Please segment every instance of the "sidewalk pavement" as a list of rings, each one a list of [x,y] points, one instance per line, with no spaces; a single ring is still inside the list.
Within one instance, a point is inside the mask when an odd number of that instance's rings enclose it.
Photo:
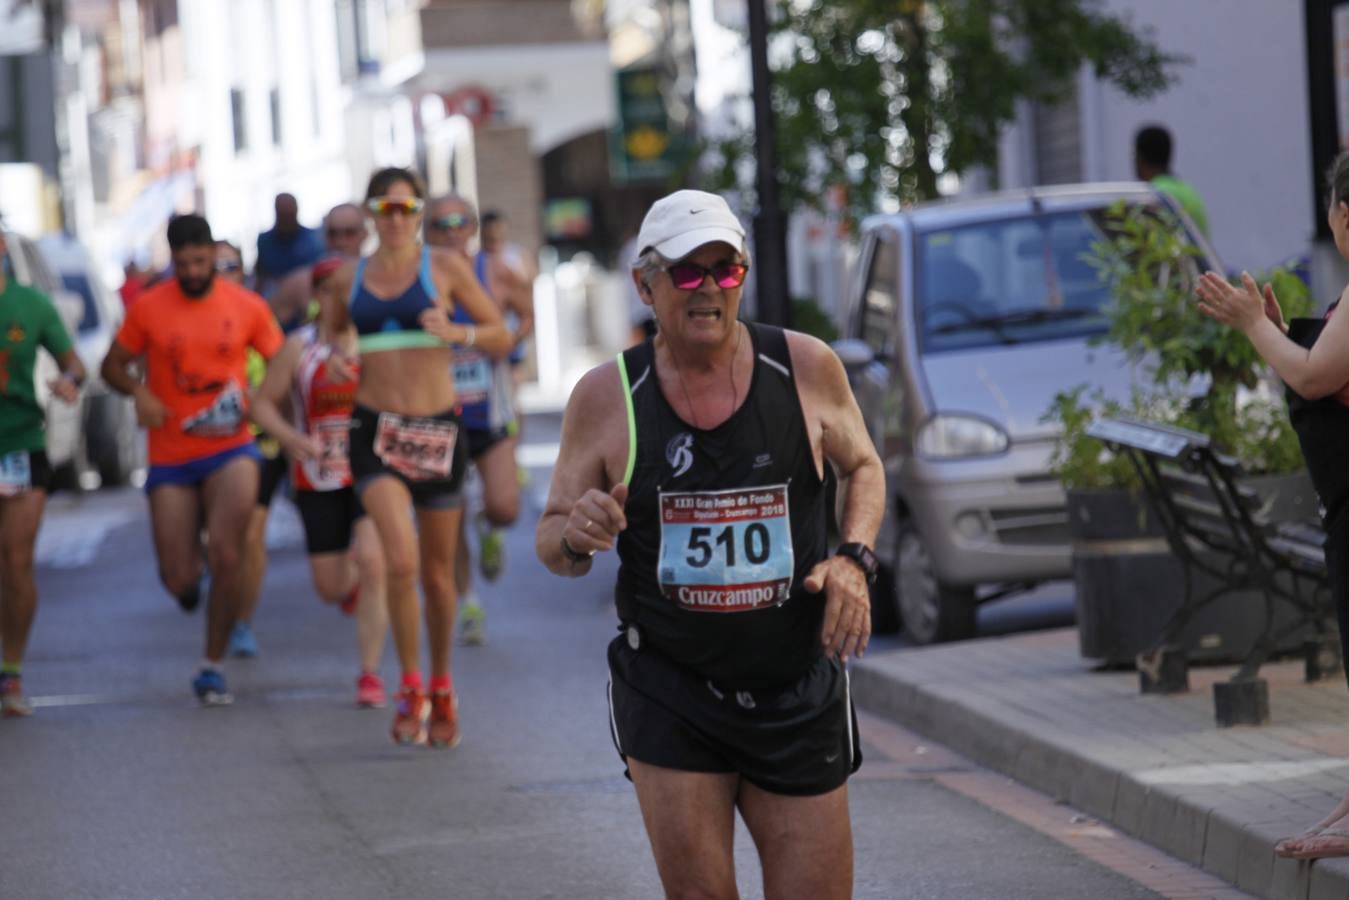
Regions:
[[[1349,695],[1343,677],[1305,685],[1302,660],[1266,664],[1261,671],[1270,686],[1271,723],[1262,727],[1219,728],[1214,722],[1212,684],[1234,674],[1236,666],[1190,667],[1190,693],[1170,696],[1140,695],[1136,671],[1099,671],[1078,653],[1077,630],[1069,628],[873,655],[852,666],[852,687],[857,704],[1077,808],[1257,896],[1285,900],[1343,900],[1349,896],[1349,859],[1298,861],[1275,858],[1272,847],[1281,838],[1301,832],[1329,812],[1349,788]]]

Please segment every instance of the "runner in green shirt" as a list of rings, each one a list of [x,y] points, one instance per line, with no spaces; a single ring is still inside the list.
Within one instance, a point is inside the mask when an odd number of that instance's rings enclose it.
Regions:
[[[44,414],[36,395],[34,376],[38,347],[44,348],[57,359],[63,374],[49,383],[52,393],[67,403],[75,403],[86,373],[55,307],[46,296],[7,277],[5,237],[0,231],[0,714],[7,717],[31,715],[32,708],[22,692],[22,662],[35,613],[37,596],[34,574],[34,549],[51,473],[45,450]]]
[[[1171,196],[1185,212],[1204,236],[1209,238],[1209,228],[1205,205],[1194,187],[1171,173],[1170,168],[1173,149],[1173,143],[1169,131],[1162,126],[1150,125],[1139,130],[1135,137],[1135,168],[1139,180],[1150,182],[1158,190]]]

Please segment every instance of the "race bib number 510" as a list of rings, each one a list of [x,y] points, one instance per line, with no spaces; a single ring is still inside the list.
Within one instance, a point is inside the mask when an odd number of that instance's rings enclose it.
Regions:
[[[685,609],[700,612],[742,612],[779,604],[788,598],[792,583],[794,563],[786,485],[721,491],[668,493],[660,494],[661,542],[658,571],[662,594]]]

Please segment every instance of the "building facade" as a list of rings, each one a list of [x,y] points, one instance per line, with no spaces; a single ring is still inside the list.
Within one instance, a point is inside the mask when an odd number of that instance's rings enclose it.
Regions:
[[[1054,109],[1023,102],[1017,120],[1001,138],[997,182],[1002,187],[1093,181],[1134,180],[1133,136],[1141,126],[1158,123],[1169,129],[1174,139],[1173,172],[1193,184],[1206,203],[1214,245],[1229,269],[1255,271],[1305,257],[1326,261],[1317,243],[1317,223],[1323,214],[1311,175],[1314,163],[1306,9],[1302,3],[1269,3],[1262,0],[1108,0],[1107,8],[1150,32],[1163,51],[1185,57],[1175,84],[1157,97],[1136,101],[1084,70],[1071,97]]]
[[[464,117],[474,129],[475,184],[465,184],[463,176],[428,170],[428,177],[474,197],[481,208],[502,211],[509,222],[511,237],[533,259],[545,240],[542,157],[556,149],[607,127],[612,118],[608,44],[599,10],[567,0],[427,0],[420,14],[426,66],[406,89],[416,102],[436,97],[447,115]]]
[[[104,264],[113,283],[126,262],[157,267],[165,265],[164,224],[175,211],[203,211],[221,237],[238,242],[251,263],[257,234],[273,225],[273,196],[283,190],[297,195],[303,223],[315,226],[329,207],[356,197],[373,167],[417,163],[417,137],[412,105],[402,86],[421,69],[420,0],[68,0],[45,6],[64,15],[39,22],[44,44],[0,44],[23,54],[0,55],[0,98],[18,97],[22,104],[0,102],[0,163],[20,159],[40,171],[61,200],[59,213],[34,222],[37,231],[61,227],[80,238]]]

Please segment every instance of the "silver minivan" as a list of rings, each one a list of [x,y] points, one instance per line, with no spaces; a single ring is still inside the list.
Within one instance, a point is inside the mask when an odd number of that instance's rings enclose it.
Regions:
[[[144,467],[143,437],[137,423],[132,399],[112,391],[102,380],[97,370],[114,339],[124,316],[123,303],[102,278],[90,253],[75,238],[54,231],[40,239],[37,246],[61,287],[80,302],[80,316],[71,333],[79,355],[89,370],[89,379],[82,392],[82,439],[77,455],[81,468],[87,467],[97,472],[103,487],[127,484],[137,470]]]
[[[873,619],[878,631],[900,626],[919,644],[973,636],[977,604],[1072,574],[1064,490],[1048,470],[1058,428],[1043,420],[1055,394],[1087,382],[1123,400],[1137,375],[1114,347],[1090,341],[1107,329],[1102,311],[1110,290],[1085,258],[1103,233],[1107,208],[1116,201],[1172,207],[1209,265],[1218,268],[1216,256],[1176,207],[1145,184],[1121,183],[1039,188],[921,205],[865,220],[846,317],[846,332],[836,346],[886,469],[889,500],[877,551],[886,565],[888,585],[873,599]]]

